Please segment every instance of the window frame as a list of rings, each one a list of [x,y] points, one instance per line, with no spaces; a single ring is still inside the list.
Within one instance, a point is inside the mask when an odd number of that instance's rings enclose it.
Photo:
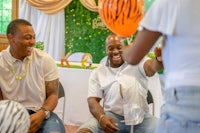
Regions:
[[[18,18],[18,0],[12,0],[12,20]],[[0,34],[0,45],[3,44],[4,45],[8,45],[8,41],[6,35],[7,34]]]

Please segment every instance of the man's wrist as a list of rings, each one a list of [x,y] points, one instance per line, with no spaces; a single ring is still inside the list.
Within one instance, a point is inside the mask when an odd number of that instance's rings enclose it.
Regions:
[[[50,111],[43,107],[41,107],[40,110],[43,110],[45,114],[45,119],[48,119],[50,116]]]
[[[100,124],[102,120],[105,115],[106,114],[101,114],[98,121],[99,123]]]

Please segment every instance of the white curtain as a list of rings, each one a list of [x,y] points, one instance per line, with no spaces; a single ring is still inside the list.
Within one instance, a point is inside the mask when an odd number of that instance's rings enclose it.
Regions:
[[[47,14],[31,6],[24,0],[19,0],[19,18],[25,19],[28,20],[32,24],[36,34],[36,41],[39,41],[44,42],[45,47],[44,51],[45,51],[55,59],[55,60],[60,61],[61,58],[64,57],[65,49],[65,24],[64,9],[63,9],[57,13],[53,14]]]

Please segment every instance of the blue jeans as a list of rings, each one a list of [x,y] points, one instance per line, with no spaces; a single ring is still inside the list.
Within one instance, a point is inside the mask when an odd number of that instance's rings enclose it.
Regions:
[[[182,87],[171,89],[166,90],[165,93],[165,102],[161,110],[161,116],[159,124],[157,130],[156,128],[156,133],[200,133],[200,87],[191,86],[189,87]]]
[[[134,126],[134,133],[154,133],[158,122],[158,119],[149,114],[146,114],[142,123]],[[132,126],[127,125],[126,126],[124,122],[120,122],[125,119],[124,118],[124,117],[113,113],[111,112],[105,112],[106,115],[112,118],[118,123],[118,127],[120,130],[115,133],[130,133],[131,127]],[[82,128],[86,128],[90,129],[93,133],[103,133],[103,131],[98,122],[96,118],[91,118],[91,119],[82,125],[78,130],[80,130]]]
[[[43,121],[38,131],[36,132],[39,133],[65,133],[65,130],[64,125],[62,121],[55,113],[51,112],[50,114],[50,118],[46,120],[46,119]],[[28,110],[29,114],[31,114],[35,113],[34,111]]]

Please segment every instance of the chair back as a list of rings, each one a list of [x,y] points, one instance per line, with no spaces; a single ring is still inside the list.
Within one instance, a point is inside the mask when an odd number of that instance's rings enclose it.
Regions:
[[[65,94],[63,86],[62,85],[60,81],[59,83],[59,89],[58,98],[65,97]]]
[[[63,97],[64,98],[63,101],[63,105],[62,109],[63,107],[62,114],[62,120],[64,124],[65,112],[65,103],[66,101],[65,96],[65,92],[63,87],[60,81],[59,83],[59,90],[58,97],[59,99]]]

